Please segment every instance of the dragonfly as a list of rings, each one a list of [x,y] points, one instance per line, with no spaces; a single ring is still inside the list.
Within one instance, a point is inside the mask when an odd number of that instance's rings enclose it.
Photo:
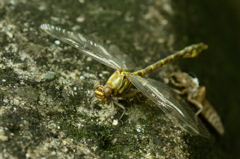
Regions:
[[[98,102],[109,102],[112,107],[118,106],[124,110],[124,111],[120,118],[125,114],[125,107],[117,101],[119,98],[128,97],[132,97],[137,94],[130,92],[130,88],[134,86],[154,103],[177,125],[183,130],[192,135],[199,135],[206,138],[211,137],[207,129],[200,120],[199,118],[195,122],[195,115],[189,106],[185,103],[183,99],[167,85],[155,80],[148,78],[144,78],[142,77],[161,67],[164,65],[181,58],[195,58],[204,50],[208,47],[205,43],[194,44],[185,48],[184,49],[154,63],[141,70],[133,71],[136,67],[130,58],[121,52],[109,52],[106,48],[87,37],[79,33],[73,32],[48,24],[43,24],[39,27],[49,35],[62,41],[76,48],[81,52],[91,57],[99,62],[116,70],[107,81],[105,85],[98,83],[94,85],[94,90],[96,97],[92,101],[91,108],[93,103]]]

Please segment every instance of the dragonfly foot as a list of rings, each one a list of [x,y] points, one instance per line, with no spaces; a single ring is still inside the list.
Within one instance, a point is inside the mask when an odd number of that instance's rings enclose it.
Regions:
[[[115,107],[113,101],[111,101],[111,105],[113,108],[113,110],[111,114],[106,117],[103,121],[105,123],[107,120],[108,119],[112,116],[113,116],[113,115],[115,111]]]
[[[92,113],[94,113],[94,109],[93,109],[95,102],[99,101],[97,100],[99,99],[95,97],[91,102],[91,105],[90,106],[92,110]]]
[[[125,113],[126,112],[126,108],[121,104],[114,101],[115,104],[124,110],[122,114],[119,119],[120,121],[121,119]]]

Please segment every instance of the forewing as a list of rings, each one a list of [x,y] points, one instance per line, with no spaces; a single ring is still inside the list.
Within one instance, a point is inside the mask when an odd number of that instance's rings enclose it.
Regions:
[[[111,54],[102,46],[94,42],[85,36],[79,33],[71,32],[49,24],[42,24],[40,27],[41,29],[50,35],[74,47],[103,64],[115,69],[128,71],[131,68],[128,68],[128,61],[124,60],[129,58],[123,58],[123,55],[118,55],[121,53],[116,52],[115,54]]]
[[[199,119],[198,120],[198,124],[196,124],[194,116],[195,115],[188,105],[183,101],[183,99],[168,86],[160,82],[150,79],[146,79],[136,75],[129,74],[128,76],[127,74],[128,79],[132,82],[135,87],[137,88],[145,95],[155,103],[165,113],[171,118],[174,123],[187,132],[193,135],[200,135],[204,137],[209,138],[210,136],[208,131]]]

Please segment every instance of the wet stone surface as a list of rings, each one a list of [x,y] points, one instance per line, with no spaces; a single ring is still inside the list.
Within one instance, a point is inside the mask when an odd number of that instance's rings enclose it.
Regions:
[[[80,53],[75,49],[43,33],[39,28],[40,24],[46,23],[82,33],[97,39],[108,46],[115,44],[124,52],[130,55],[139,67],[144,67],[167,55],[174,50],[174,35],[170,31],[172,27],[169,20],[175,14],[168,0],[132,1],[117,2],[109,1],[93,1],[89,2],[83,0],[67,2],[61,2],[53,0],[47,1],[27,1],[23,0],[7,1],[2,0],[0,4],[0,13],[1,17],[0,24],[0,146],[2,158],[188,158],[190,155],[188,139],[190,135],[185,138],[186,134],[176,126],[146,97],[140,96],[144,102],[140,102],[134,98],[120,102],[128,108],[126,114],[121,121],[116,122],[122,112],[121,108],[105,123],[101,123],[113,110],[106,104],[102,104],[103,109],[95,105],[93,114],[89,104],[94,96],[93,85],[98,81],[104,83],[114,70],[103,65]],[[154,73],[155,79],[159,79],[164,68]],[[196,141],[201,140],[207,144],[206,140],[196,136]]]

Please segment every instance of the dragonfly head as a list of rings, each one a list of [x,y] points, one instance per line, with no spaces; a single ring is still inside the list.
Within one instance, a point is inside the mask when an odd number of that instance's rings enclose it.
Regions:
[[[111,95],[113,91],[113,90],[110,86],[106,85],[105,86],[101,85],[100,84],[99,82],[94,85],[95,94],[99,101],[103,102],[107,100]]]

